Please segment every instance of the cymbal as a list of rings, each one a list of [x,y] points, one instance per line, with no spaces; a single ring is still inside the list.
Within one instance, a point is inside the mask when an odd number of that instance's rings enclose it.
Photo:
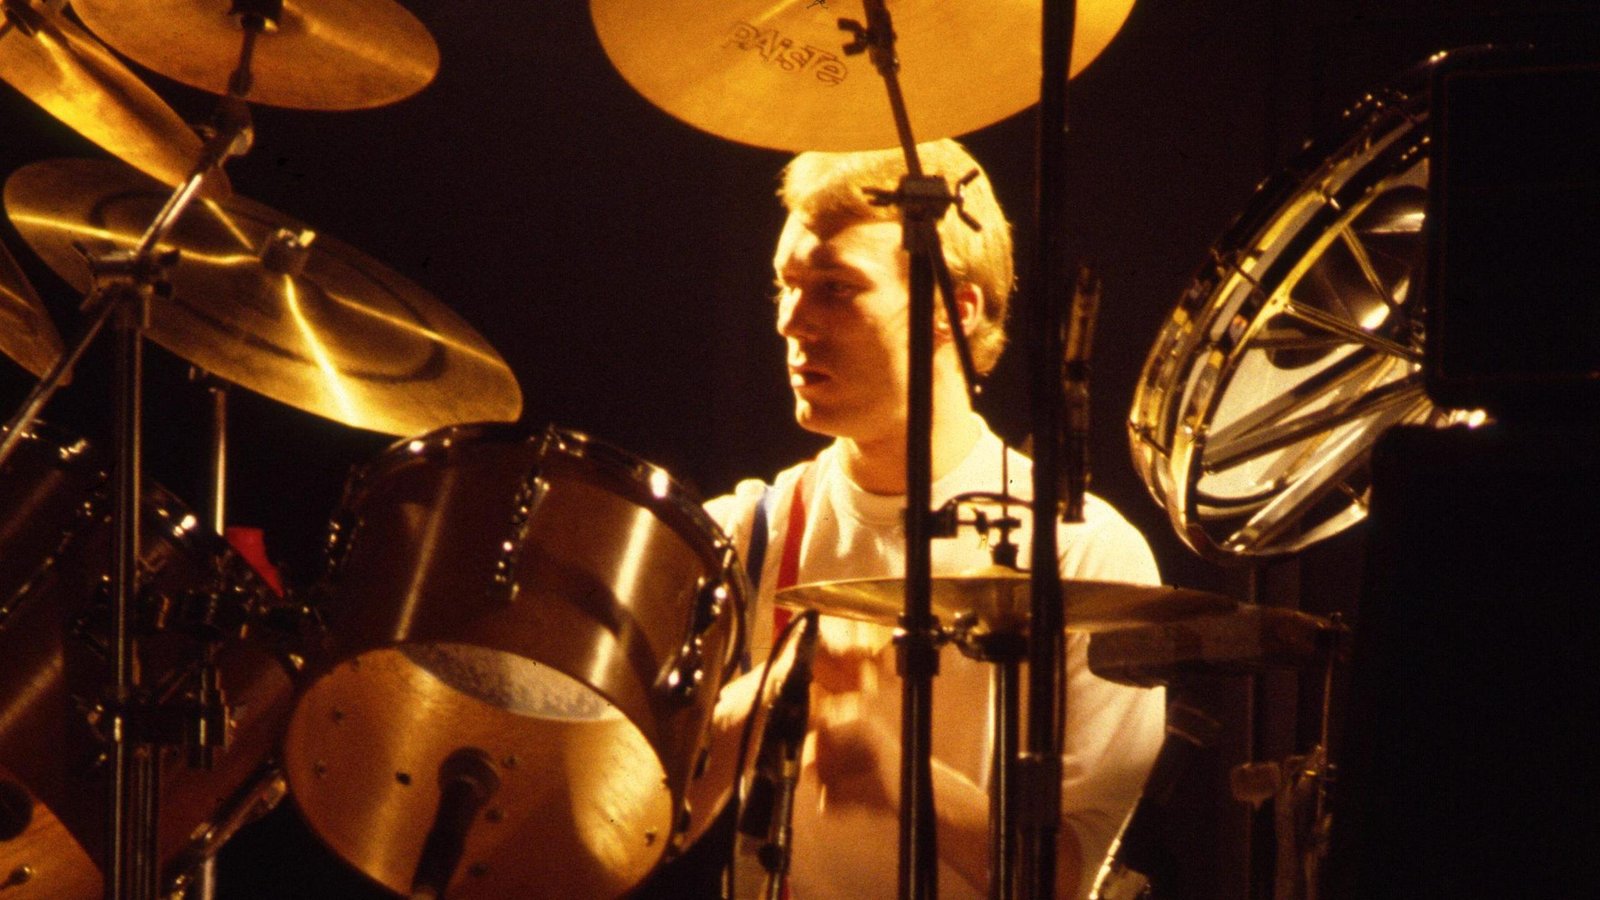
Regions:
[[[898,146],[885,86],[865,53],[847,57],[841,50],[851,37],[836,25],[841,16],[865,22],[864,6],[857,0],[667,0],[648,4],[626,0],[591,0],[591,14],[605,51],[625,79],[650,102],[687,123],[721,137],[757,146],[790,150],[869,150]],[[917,140],[963,135],[1037,103],[1041,78],[1041,0],[992,0],[988,2],[890,3],[903,91]],[[1079,0],[1074,35],[1071,74],[1077,74],[1109,44],[1130,13],[1134,0]]]
[[[0,243],[0,351],[36,376],[41,377],[53,366],[64,349],[62,340],[37,295],[7,248]]]
[[[49,6],[29,0],[16,0],[15,20],[0,14],[0,78],[14,86],[25,96],[99,146],[168,185],[184,182],[201,154],[202,143],[196,132],[99,42]],[[210,196],[226,196],[226,179],[219,174],[207,185]]]
[[[1107,581],[1065,580],[1063,584],[1067,630],[1092,632],[1234,610],[1240,604],[1220,595],[1169,586],[1150,586]],[[1031,574],[993,565],[962,575],[932,577],[931,611],[947,627],[965,612],[975,614],[979,625],[995,632],[1024,631],[1031,609]],[[803,584],[776,592],[776,602],[785,606],[816,609],[820,613],[896,626],[904,605],[904,580],[895,578],[865,578]]]
[[[181,258],[170,270],[172,296],[152,299],[147,337],[215,375],[289,405],[356,427],[402,436],[469,421],[513,421],[521,411],[521,390],[503,359],[469,325],[418,286],[356,250],[257,203],[237,196],[222,201],[200,200],[187,211],[158,249],[178,249]],[[73,244],[95,253],[132,249],[167,197],[158,184],[112,161],[63,159],[30,164],[11,175],[4,188],[5,209],[22,236],[55,272],[82,291],[90,289],[90,271]]]
[[[346,110],[381,106],[407,98],[429,84],[439,68],[439,49],[423,24],[393,0],[285,0],[277,29],[260,34],[253,52],[251,89],[244,99],[269,105],[301,109]],[[228,0],[73,0],[73,7],[85,24],[108,44],[146,67],[176,80],[218,94],[227,94],[230,77],[238,65],[244,33],[231,15]]]

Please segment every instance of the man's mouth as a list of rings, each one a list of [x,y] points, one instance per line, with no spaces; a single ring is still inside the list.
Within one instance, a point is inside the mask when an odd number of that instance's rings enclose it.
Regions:
[[[788,367],[790,384],[792,388],[798,388],[818,385],[830,379],[827,373],[818,368],[806,365],[797,366],[793,365]]]

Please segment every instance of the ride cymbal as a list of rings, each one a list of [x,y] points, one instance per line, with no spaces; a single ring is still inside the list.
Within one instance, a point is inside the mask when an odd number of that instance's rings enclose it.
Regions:
[[[0,77],[42,108],[90,140],[144,172],[171,186],[184,182],[201,155],[202,143],[196,132],[99,42],[47,5],[26,0],[8,0],[0,17]],[[220,173],[207,185],[210,196],[226,196],[226,179]]]
[[[54,365],[64,348],[60,337],[37,295],[8,250],[0,244],[0,351],[36,376],[41,377]]]
[[[261,34],[254,45],[251,67],[252,83],[244,99],[273,106],[325,110],[349,110],[381,106],[407,98],[429,84],[439,68],[438,46],[423,24],[393,0],[285,0],[277,27]],[[73,7],[85,24],[111,46],[154,71],[212,93],[225,94],[240,57],[244,31],[233,17],[229,0],[74,0]]]
[[[742,143],[787,150],[870,150],[899,146],[885,87],[866,54],[847,56],[841,49],[852,37],[837,26],[840,17],[866,20],[860,0],[591,0],[591,14],[605,51],[626,80],[653,104],[697,128]],[[896,35],[901,81],[915,138],[922,140],[965,134],[1037,103],[1041,77],[1041,0],[995,0],[981,3],[888,3]],[[1134,0],[1079,0],[1072,52],[1072,74],[1077,74],[1100,54],[1120,29]]]
[[[347,245],[312,233],[301,224],[258,203],[237,196],[224,201],[198,200],[157,248],[180,252],[170,272],[172,296],[153,298],[146,335],[179,356],[224,379],[284,403],[356,427],[404,437],[467,421],[513,421],[521,412],[521,392],[511,371],[494,349],[463,320],[415,284]],[[5,208],[20,234],[57,273],[83,292],[91,287],[90,269],[74,245],[96,254],[132,250],[167,198],[161,186],[115,162],[67,159],[34,163],[15,172],[5,184]]]
[[[1094,631],[1235,610],[1240,604],[1226,597],[1190,589],[1100,581],[1064,580],[1063,587],[1068,631]],[[933,614],[947,627],[966,614],[975,615],[979,626],[994,632],[1025,631],[1031,608],[1031,573],[994,566],[963,575],[932,577],[931,605]],[[775,600],[782,606],[816,609],[819,613],[896,626],[904,606],[904,580],[895,578],[862,578],[804,584],[778,591]]]

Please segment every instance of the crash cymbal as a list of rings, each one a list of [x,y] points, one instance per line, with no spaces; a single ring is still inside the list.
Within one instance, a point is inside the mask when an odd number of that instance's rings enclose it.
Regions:
[[[55,362],[63,350],[63,344],[43,305],[9,251],[0,243],[0,351],[36,376],[42,377]]]
[[[521,393],[513,374],[493,348],[466,323],[421,288],[363,254],[262,205],[236,196],[225,201],[202,200],[186,212],[159,249],[178,249],[181,257],[171,270],[172,297],[152,299],[148,337],[213,374],[287,404],[353,426],[395,435],[410,435],[465,421],[514,421],[521,411]],[[5,183],[5,207],[21,235],[57,273],[82,291],[90,287],[89,268],[73,245],[82,244],[92,253],[132,249],[167,197],[165,191],[147,178],[112,161],[54,160],[26,165]]]
[[[42,108],[106,150],[168,185],[183,183],[201,154],[202,144],[195,131],[96,40],[50,7],[32,0],[8,0],[0,20],[0,77]],[[226,196],[226,180],[218,175],[207,189],[210,196]]]
[[[303,109],[344,110],[381,106],[409,97],[430,83],[439,66],[439,53],[433,38],[417,19],[391,0],[285,0],[277,29],[261,34],[255,45],[251,71],[254,81],[245,99],[268,105]],[[225,94],[240,57],[243,31],[231,15],[230,0],[73,0],[73,7],[85,24],[109,45],[158,73],[217,94]]]
[[[1088,632],[1234,610],[1239,604],[1225,597],[1191,589],[1101,581],[1069,580],[1063,582],[1068,630]],[[932,577],[932,612],[947,627],[967,612],[976,615],[978,624],[992,632],[1024,631],[1031,607],[1031,574],[1001,567],[986,567],[971,573]],[[803,584],[776,592],[776,602],[789,607],[815,609],[821,613],[893,626],[898,622],[904,603],[904,580],[893,578],[865,578]]]
[[[647,4],[629,0],[591,0],[591,14],[605,51],[626,80],[653,104],[697,128],[743,143],[786,150],[867,150],[898,146],[885,86],[865,54],[846,56],[841,49],[851,38],[836,25],[840,17],[866,20],[860,0],[663,0]],[[1040,84],[1041,0],[993,0],[980,3],[888,3],[896,34],[901,81],[915,138],[922,140],[960,135],[1000,120],[1037,102]],[[1079,0],[1072,56],[1073,75],[1088,65],[1112,40],[1129,14],[1134,0]]]

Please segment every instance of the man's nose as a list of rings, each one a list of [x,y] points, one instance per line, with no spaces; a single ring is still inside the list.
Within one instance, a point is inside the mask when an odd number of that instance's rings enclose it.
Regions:
[[[776,331],[783,337],[798,337],[809,336],[812,328],[811,315],[811,303],[805,302],[804,291],[797,287],[786,287],[781,290],[777,303]]]

